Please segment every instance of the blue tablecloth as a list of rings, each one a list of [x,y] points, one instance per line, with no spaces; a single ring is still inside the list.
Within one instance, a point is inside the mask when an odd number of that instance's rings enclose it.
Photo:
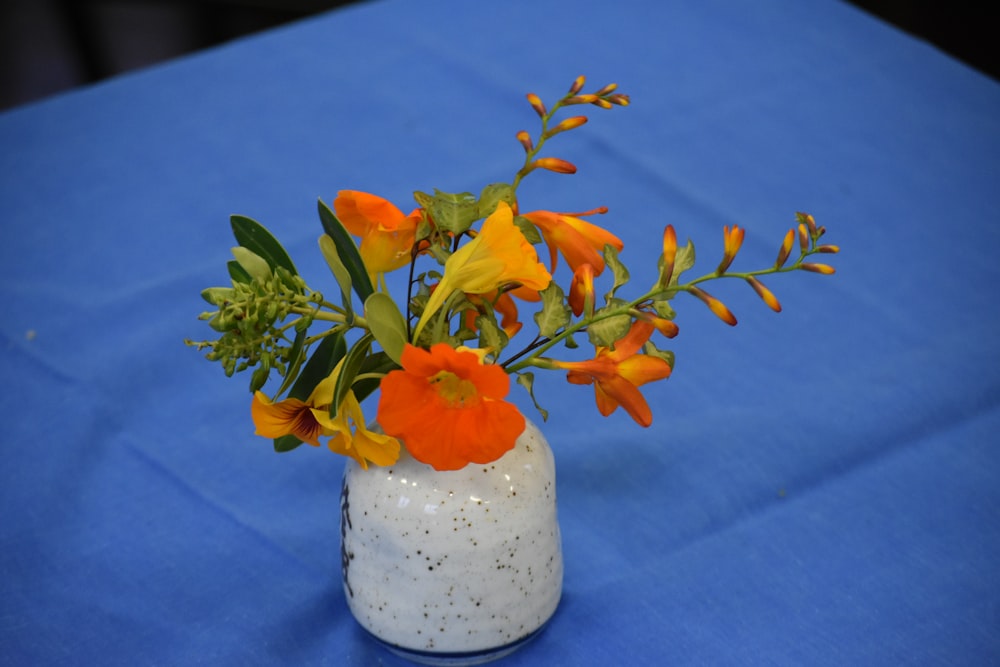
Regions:
[[[573,2],[546,0],[477,3],[384,1],[358,5],[0,115],[0,289],[5,316],[0,320],[0,508],[0,663],[15,665],[367,665],[399,662],[367,639],[347,611],[338,577],[338,492],[343,459],[308,447],[280,457],[253,430],[244,382],[230,381],[181,340],[208,336],[199,289],[224,282],[231,212],[262,220],[290,247],[303,274],[322,284],[329,276],[316,249],[316,199],[346,188],[376,192],[409,211],[413,189],[459,191],[510,178],[523,154],[513,134],[538,122],[522,95],[530,90],[552,100],[580,73],[594,85],[617,81],[634,102],[628,109],[594,110],[590,124],[553,144],[553,153],[580,165],[577,176],[532,175],[520,192],[524,210],[611,208],[603,221],[623,238],[636,284],[647,284],[664,224],[696,242],[706,272],[721,254],[723,224],[750,228],[737,265],[768,265],[797,210],[810,211],[842,248],[833,277],[804,274],[768,281],[785,308],[775,315],[737,282],[713,289],[741,318],[735,331],[718,321],[697,300],[678,297],[677,365],[671,380],[643,388],[656,412],[653,427],[641,430],[622,411],[605,420],[593,408],[592,390],[546,375],[539,389],[553,415],[544,428],[556,454],[566,568],[564,602],[546,632],[507,662],[512,665],[774,665],[995,664],[1000,660],[1000,345],[1000,224],[1000,85],[930,47],[838,2]],[[512,395],[530,416],[530,400],[516,386]]]

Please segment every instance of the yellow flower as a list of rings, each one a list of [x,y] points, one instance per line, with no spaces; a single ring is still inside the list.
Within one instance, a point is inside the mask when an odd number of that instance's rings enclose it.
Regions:
[[[513,221],[513,214],[507,203],[501,202],[494,213],[487,217],[478,236],[463,246],[448,258],[445,264],[443,277],[431,294],[413,335],[413,340],[417,340],[420,333],[430,318],[456,290],[469,294],[487,294],[507,285],[518,284],[528,289],[538,291],[545,289],[551,281],[551,275],[539,261],[534,248],[524,237]]]
[[[359,191],[341,190],[333,203],[338,218],[350,233],[361,238],[359,252],[373,282],[377,274],[389,272],[402,267],[410,261],[417,226],[422,218],[421,209],[416,209],[407,216],[389,201],[375,195]]]
[[[335,418],[331,418],[329,413],[340,365],[330,375],[320,382],[305,401],[290,398],[274,403],[262,392],[257,391],[252,399],[251,413],[258,435],[270,438],[292,435],[313,446],[320,447],[319,436],[332,436],[327,445],[333,452],[354,457],[363,468],[367,468],[367,460],[379,465],[390,465],[398,459],[400,445],[396,439],[367,430],[360,406],[353,392],[348,392]],[[355,431],[352,435],[352,422]]]

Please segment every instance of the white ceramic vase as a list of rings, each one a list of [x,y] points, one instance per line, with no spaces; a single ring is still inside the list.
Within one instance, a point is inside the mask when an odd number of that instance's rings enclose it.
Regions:
[[[554,614],[561,595],[563,569],[556,503],[555,469],[552,453],[539,429],[529,420],[514,449],[491,464],[471,464],[458,471],[437,471],[404,453],[393,467],[363,469],[350,459],[345,470],[341,499],[342,563],[344,590],[351,611],[361,626],[393,652],[420,663],[444,665],[478,664],[504,656],[534,637]]]

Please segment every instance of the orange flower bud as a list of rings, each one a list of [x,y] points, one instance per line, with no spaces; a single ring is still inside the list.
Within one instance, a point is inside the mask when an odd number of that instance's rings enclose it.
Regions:
[[[830,275],[835,273],[835,269],[829,265],[816,263],[802,263],[799,267],[805,270],[826,275]]]
[[[533,166],[549,170],[557,173],[568,174],[572,174],[576,173],[576,166],[567,161],[557,158],[546,157],[540,158],[534,161]]]
[[[737,320],[730,310],[720,301],[697,287],[689,287],[689,292],[705,303],[713,313],[723,321],[732,326],[737,325]]]
[[[518,132],[516,136],[519,141],[524,148],[527,153],[530,153],[533,149],[533,143],[531,138],[528,132],[522,130]]]
[[[798,222],[807,226],[810,235],[815,236],[817,235],[817,227],[813,216],[802,212],[797,212],[796,217]]]
[[[586,263],[580,265],[574,273],[568,296],[568,302],[575,316],[579,316],[585,312],[588,318],[593,315],[595,298],[594,291],[594,279],[595,271],[593,265]]]
[[[536,94],[532,93],[528,93],[526,97],[532,107],[540,117],[544,117],[547,112],[545,107],[540,98]]]
[[[572,85],[569,90],[569,94],[576,95],[583,87],[585,83],[585,78],[583,75],[579,75],[574,81]]]
[[[734,225],[731,231],[728,226],[724,226],[724,255],[722,260],[716,271],[719,274],[723,273],[728,269],[742,245],[746,229],[742,229]]]
[[[564,104],[566,105],[579,104],[593,104],[598,98],[595,94],[581,94],[567,99]]]
[[[598,91],[595,94],[600,97],[604,97],[616,90],[618,86],[617,83],[610,83],[603,87]]]
[[[664,231],[663,240],[663,265],[659,283],[661,287],[667,287],[672,277],[676,255],[677,247],[676,233],[672,225],[667,225]]]
[[[602,98],[597,98],[592,104],[596,106],[600,107],[604,109],[611,109],[613,105],[611,102]]]
[[[575,116],[562,121],[557,125],[546,132],[547,137],[550,137],[562,132],[576,128],[581,126],[588,122],[588,118],[585,116]]]
[[[807,228],[804,223],[799,225],[798,229],[798,233],[799,241],[802,252],[807,252],[809,249],[809,237]]]
[[[642,320],[651,324],[664,336],[668,338],[674,338],[679,332],[679,327],[671,320],[657,316],[649,312],[638,310],[630,311],[636,319]]]
[[[784,265],[788,258],[795,240],[795,230],[790,229],[787,233],[784,239],[775,264],[775,268],[780,268]]]
[[[761,282],[754,277],[751,276],[746,279],[748,283],[766,304],[775,312],[781,312],[782,308],[779,302],[770,290],[765,287]]]
[[[823,253],[834,254],[839,252],[839,246],[826,244],[824,245],[820,245],[815,248],[816,252]]]
[[[607,101],[613,104],[621,106],[628,106],[630,103],[630,97],[625,94],[620,94],[616,93],[607,97]]]

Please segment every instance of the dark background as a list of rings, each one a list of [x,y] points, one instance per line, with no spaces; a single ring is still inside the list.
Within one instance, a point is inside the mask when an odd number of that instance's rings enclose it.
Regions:
[[[98,80],[350,3],[348,0],[2,0],[0,18],[0,109],[8,108]],[[991,3],[949,2],[938,0],[852,0],[855,5],[931,43],[994,78],[999,80],[997,22],[988,9]]]

